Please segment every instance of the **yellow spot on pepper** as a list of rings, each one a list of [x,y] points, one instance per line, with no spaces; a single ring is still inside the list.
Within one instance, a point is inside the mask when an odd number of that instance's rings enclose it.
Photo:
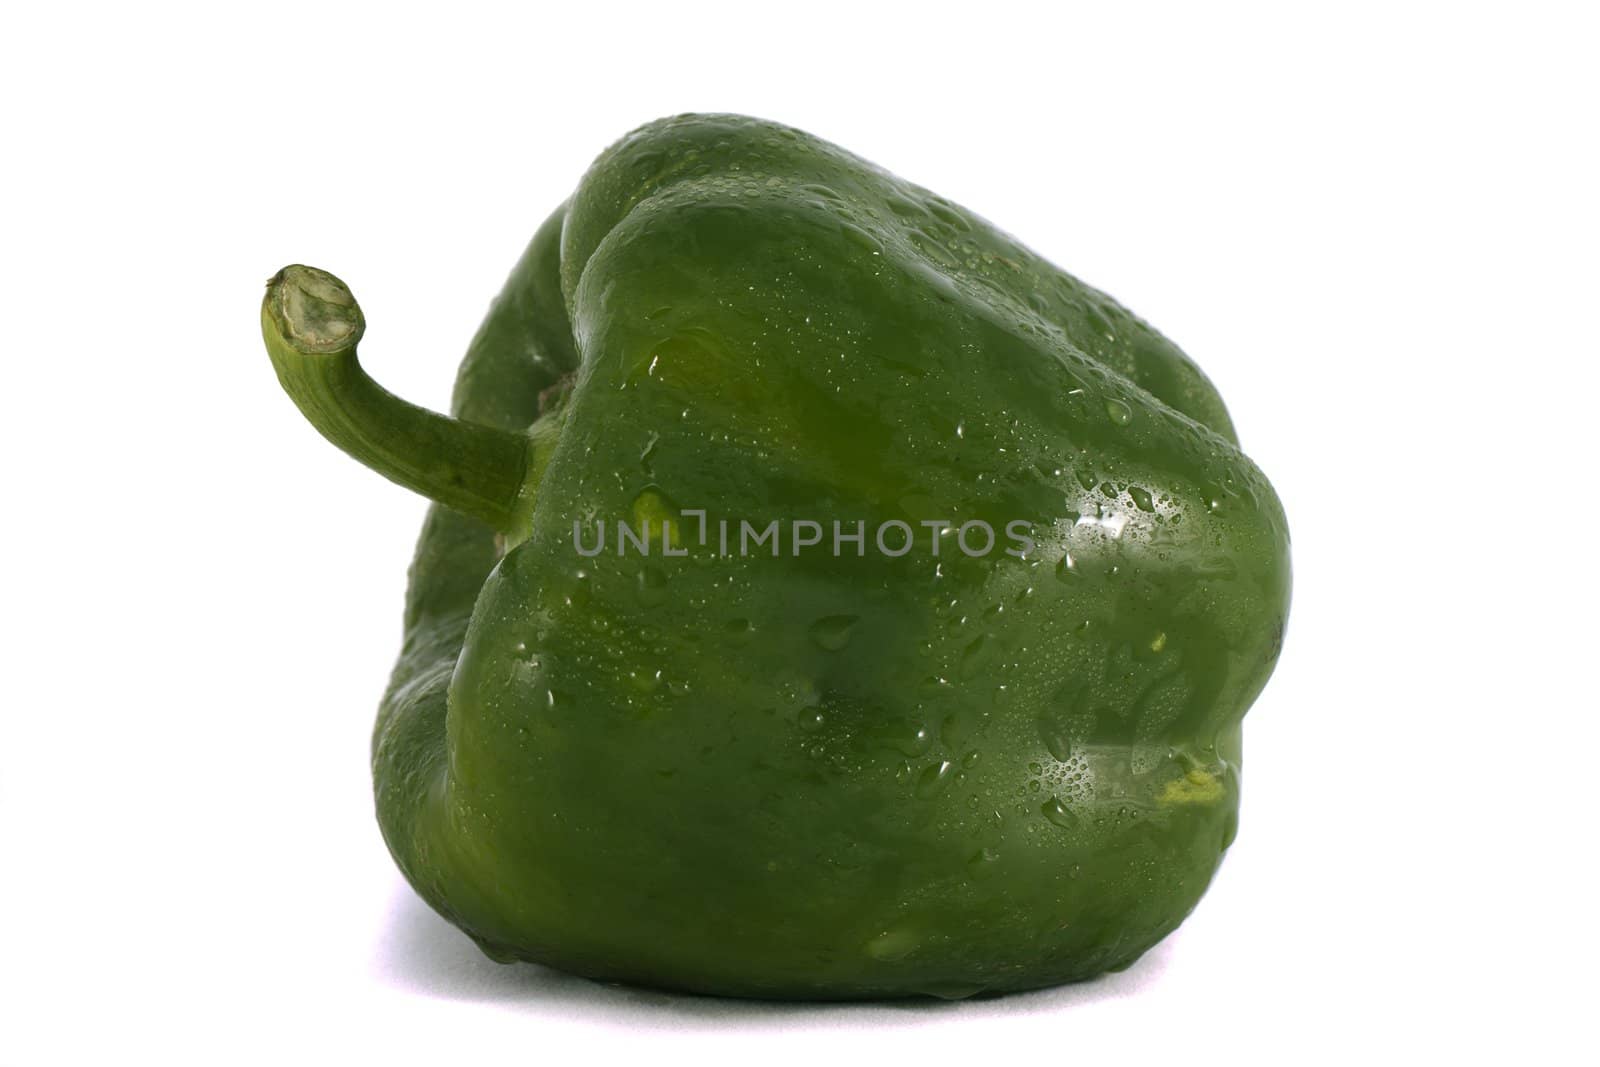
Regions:
[[[663,494],[653,489],[647,489],[636,498],[633,507],[634,528],[641,530],[649,530],[653,544],[659,552],[663,536],[673,549],[677,550],[681,543],[678,530],[679,513]],[[665,535],[655,532],[664,529]]]
[[[1223,798],[1223,788],[1219,778],[1201,769],[1192,769],[1183,776],[1168,783],[1157,801],[1163,805],[1204,804],[1214,803]]]

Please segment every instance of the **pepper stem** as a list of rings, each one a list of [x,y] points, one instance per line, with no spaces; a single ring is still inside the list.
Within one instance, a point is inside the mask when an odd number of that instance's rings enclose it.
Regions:
[[[262,308],[262,333],[280,383],[312,425],[336,446],[384,476],[441,504],[485,522],[498,531],[509,531],[528,462],[529,439],[524,435],[443,416],[399,399],[374,382],[358,364],[356,349],[365,327],[364,316],[347,286],[335,276],[315,268],[291,264],[269,280]]]

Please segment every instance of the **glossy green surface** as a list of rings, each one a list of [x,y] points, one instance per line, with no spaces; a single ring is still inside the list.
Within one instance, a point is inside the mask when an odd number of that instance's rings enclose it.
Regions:
[[[293,311],[262,320],[280,377],[320,430],[388,475],[479,516],[433,507],[412,570],[404,649],[381,710],[373,749],[379,820],[392,853],[418,893],[497,958],[533,960],[591,976],[714,993],[779,997],[961,996],[1055,984],[1126,966],[1178,925],[1199,899],[1238,823],[1241,718],[1274,667],[1289,601],[1288,529],[1272,488],[1239,450],[1222,402],[1194,364],[1140,320],[958,207],[803,133],[741,117],[685,116],[644,126],[606,151],[531,243],[468,352],[443,436],[397,399],[389,410],[366,394],[351,342],[331,355],[297,337]],[[976,558],[920,523],[980,519],[998,531],[996,548]],[[739,522],[757,527],[783,522],[781,554],[737,554]],[[891,519],[913,527],[915,547],[899,558],[875,550],[872,531]],[[616,553],[615,522],[656,524],[651,554]],[[864,554],[831,554],[832,521],[866,523]],[[823,544],[793,554],[789,522],[823,523]],[[590,559],[575,550],[574,521],[589,548],[602,519],[613,537]],[[294,285],[321,286],[314,272],[275,279],[269,308]],[[1025,521],[1035,544],[1021,559],[1003,531]],[[733,523],[732,555],[718,554],[718,520]],[[662,555],[660,520],[671,519],[677,556]]]

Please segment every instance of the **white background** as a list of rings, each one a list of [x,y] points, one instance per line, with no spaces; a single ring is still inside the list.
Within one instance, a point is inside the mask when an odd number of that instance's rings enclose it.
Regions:
[[[139,1054],[186,1062],[549,1062],[639,1055],[664,1060],[1115,1063],[1454,1062],[1594,1062],[1596,717],[1595,438],[1597,331],[1596,27],[1583,5],[1061,6],[688,5],[354,7],[269,3],[11,7],[0,30],[0,108],[4,109],[0,250],[5,672],[0,750],[0,1063],[103,1062]],[[424,505],[327,447],[282,396],[259,342],[261,282],[284,262],[321,264],[352,283],[367,312],[366,366],[402,396],[443,407],[460,351],[528,236],[606,144],[642,121],[682,110],[737,110],[802,126],[973,208],[1148,318],[1199,360],[1227,399],[1246,448],[1278,486],[1295,536],[1296,599],[1280,669],[1250,716],[1242,835],[1189,923],[1129,972],[1082,986],[981,1003],[838,1007],[753,1005],[603,987],[529,966],[498,968],[414,900],[392,868],[370,814],[367,730],[397,645],[404,573]]]

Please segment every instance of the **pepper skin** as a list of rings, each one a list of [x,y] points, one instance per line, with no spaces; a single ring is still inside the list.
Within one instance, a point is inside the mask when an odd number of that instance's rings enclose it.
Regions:
[[[1269,677],[1281,645],[1291,587],[1287,527],[1274,490],[1241,451],[1222,401],[1196,365],[1144,322],[960,207],[792,128],[741,117],[686,115],[647,125],[607,149],[531,242],[464,357],[449,418],[412,407],[375,386],[355,361],[363,320],[349,289],[328,273],[291,266],[270,281],[261,322],[280,381],[318,430],[381,473],[433,498],[412,569],[403,650],[380,710],[372,750],[378,818],[388,847],[416,892],[497,960],[531,960],[587,976],[704,993],[775,998],[959,997],[1053,985],[1127,967],[1192,911],[1237,830],[1242,717]],[[779,544],[740,551],[741,522],[760,532],[777,519]],[[653,531],[648,556],[621,540],[618,523]]]

